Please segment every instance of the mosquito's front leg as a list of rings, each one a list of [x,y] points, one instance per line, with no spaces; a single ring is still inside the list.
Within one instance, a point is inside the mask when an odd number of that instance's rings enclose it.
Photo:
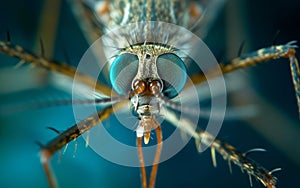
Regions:
[[[222,66],[222,72],[225,73],[231,72],[237,69],[243,68],[255,65],[264,62],[274,59],[285,58],[289,58],[292,77],[293,82],[296,94],[297,101],[299,113],[300,115],[300,70],[298,61],[295,55],[297,46],[295,45],[296,41],[292,41],[284,45],[273,46],[268,48],[264,48],[259,50],[258,51],[246,54],[238,58],[233,59],[230,63],[230,64]]]
[[[300,115],[300,69],[298,61],[296,57],[295,56],[291,56],[289,57],[290,59],[291,64],[290,66],[293,79],[293,83],[295,88],[296,95],[298,103],[298,107],[299,113]]]
[[[274,46],[267,48],[263,48],[254,52],[248,53],[245,54],[232,60],[227,64],[221,64],[219,69],[213,69],[206,74],[196,74],[191,77],[194,84],[199,84],[204,82],[209,79],[219,76],[223,73],[223,74],[232,72],[239,69],[245,68],[266,62],[267,61],[282,58],[289,58],[293,82],[296,94],[298,105],[300,115],[300,69],[298,61],[295,55],[296,51],[297,45],[295,45],[296,41],[292,41],[286,44]]]
[[[35,54],[26,50],[20,46],[12,44],[10,41],[6,42],[0,41],[0,53],[3,53],[13,57],[19,58],[21,60],[21,64],[27,62],[31,64],[36,66],[41,67],[47,70],[56,72],[74,79],[75,73],[76,75],[77,81],[81,82],[84,85],[93,89],[97,92],[110,96],[112,90],[108,88],[104,85],[98,82],[93,78],[85,74],[80,73],[75,71],[77,69],[67,64],[56,61],[50,60],[42,56],[35,55]]]
[[[61,133],[55,138],[49,142],[49,143],[42,147],[40,154],[41,162],[45,171],[50,187],[53,188],[57,187],[57,184],[54,176],[52,172],[51,173],[51,168],[49,164],[50,159],[53,154],[71,141],[75,139],[90,129],[98,124],[102,121],[109,117],[113,111],[112,105],[105,108],[105,109],[101,110],[94,114],[79,122],[65,131]]]

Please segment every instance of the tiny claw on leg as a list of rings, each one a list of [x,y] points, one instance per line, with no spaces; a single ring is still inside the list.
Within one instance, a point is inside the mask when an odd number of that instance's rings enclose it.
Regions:
[[[45,172],[49,183],[49,186],[52,188],[56,188],[57,186],[58,188],[56,179],[53,173],[52,172],[51,168],[49,164],[49,161],[52,155],[52,153],[48,150],[45,148],[43,148],[40,152],[40,159]]]

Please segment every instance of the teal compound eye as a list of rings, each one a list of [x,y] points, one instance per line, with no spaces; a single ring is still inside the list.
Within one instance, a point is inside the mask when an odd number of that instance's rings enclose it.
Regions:
[[[137,75],[138,69],[139,60],[137,56],[133,54],[128,53],[124,53],[124,54],[119,55],[113,62],[110,68],[110,79],[113,89],[120,95],[128,94],[128,93],[131,89],[133,78]]]
[[[156,62],[158,74],[160,78],[163,82],[163,87],[164,85],[163,91],[162,91],[165,96],[171,99],[178,95],[179,92],[184,88],[187,78],[186,67],[182,59],[175,54],[171,53],[166,53],[159,56],[158,55],[157,62]]]

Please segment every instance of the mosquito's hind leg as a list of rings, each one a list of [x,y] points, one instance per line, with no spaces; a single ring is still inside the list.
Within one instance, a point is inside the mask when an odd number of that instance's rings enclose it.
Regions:
[[[57,183],[54,175],[52,172],[50,164],[50,160],[53,154],[59,150],[68,143],[84,133],[101,122],[102,121],[109,117],[113,111],[112,105],[107,107],[90,116],[74,125],[65,131],[61,133],[55,138],[49,142],[44,146],[42,148],[40,152],[40,158],[49,183],[50,187],[53,188],[57,187]]]
[[[242,152],[238,151],[235,147],[228,143],[215,137],[211,134],[198,128],[198,131],[194,130],[194,126],[192,122],[186,118],[181,117],[179,118],[175,113],[170,110],[169,109],[167,114],[166,119],[175,126],[195,139],[196,146],[199,152],[202,151],[201,145],[205,146],[210,147],[211,151],[212,158],[213,164],[216,168],[217,163],[216,160],[216,152],[220,154],[228,163],[230,172],[232,171],[231,166],[231,162],[241,168],[241,172],[245,172],[249,175],[250,185],[252,184],[251,176],[255,177],[259,181],[267,188],[276,188],[277,182],[277,178],[272,174],[279,169],[268,170],[254,160],[250,158],[248,154],[254,151],[265,151],[261,149],[254,149],[247,152]]]
[[[52,155],[47,149],[43,148],[44,149],[41,149],[40,153],[40,157],[42,165],[46,175],[49,185],[51,188],[55,188],[58,187],[56,179],[49,163]]]

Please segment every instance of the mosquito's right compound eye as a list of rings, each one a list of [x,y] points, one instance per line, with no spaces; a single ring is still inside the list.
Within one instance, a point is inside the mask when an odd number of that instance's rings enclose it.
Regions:
[[[131,90],[132,82],[138,71],[138,68],[139,60],[137,56],[133,54],[128,53],[124,53],[124,54],[119,55],[113,62],[110,68],[110,80],[113,88],[118,94],[122,95],[126,94]]]
[[[178,95],[179,92],[184,88],[187,78],[186,68],[184,63],[182,59],[175,54],[171,53],[166,53],[161,55],[157,58],[157,64],[156,62],[158,73],[160,77],[160,78],[163,82],[164,87],[162,92],[169,98],[173,98]]]

